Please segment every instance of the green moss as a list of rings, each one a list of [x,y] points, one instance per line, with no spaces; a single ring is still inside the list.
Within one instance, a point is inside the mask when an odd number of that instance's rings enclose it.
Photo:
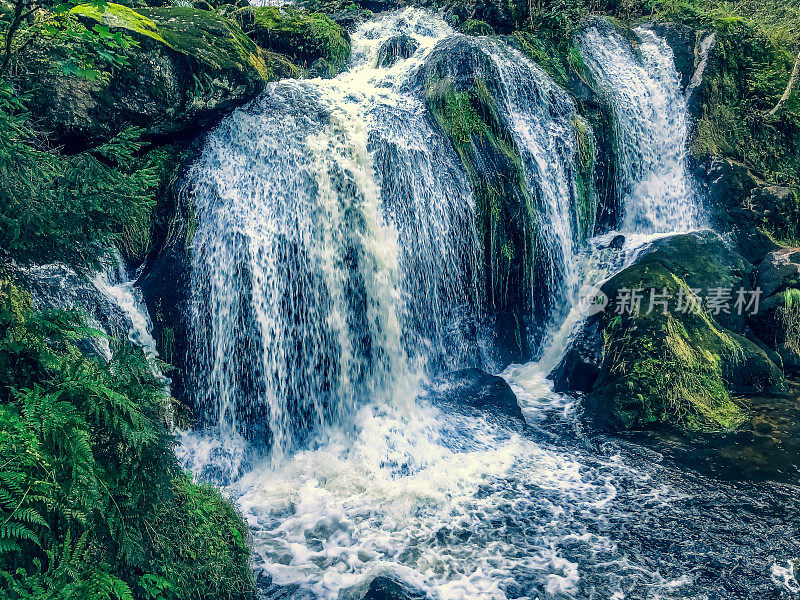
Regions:
[[[80,5],[71,10],[75,13],[98,21],[107,25],[138,33],[163,44],[180,53],[191,57],[205,65],[217,69],[254,69],[266,81],[272,76],[260,49],[242,31],[234,21],[217,14],[188,7],[143,8],[135,10],[113,3],[107,3],[102,11],[95,5]]]
[[[222,69],[252,67],[266,80],[270,78],[271,74],[258,47],[244,33],[234,21],[215,14],[187,7],[169,7],[167,8],[141,9],[139,12],[153,20],[159,28],[160,34],[171,47],[209,66]]]
[[[616,290],[645,288],[645,298],[640,315],[605,315],[603,328],[604,344],[604,375],[594,399],[603,403],[612,421],[626,428],[665,423],[687,431],[731,429],[743,421],[745,415],[731,397],[728,387],[728,373],[743,364],[745,356],[739,340],[711,320],[704,312],[688,313],[672,310],[666,316],[659,308],[647,315],[649,289],[668,290],[674,299],[680,289],[688,295],[690,287],[662,266],[656,265],[630,267],[615,279],[613,286]]]
[[[575,177],[578,196],[577,200],[578,232],[579,241],[583,242],[593,235],[596,223],[598,205],[594,182],[596,148],[593,134],[587,123],[577,115],[573,121],[576,138],[576,172]]]
[[[469,19],[460,24],[460,30],[467,35],[476,36],[487,36],[492,35],[495,33],[493,28],[489,24],[481,20]]]
[[[302,9],[287,7],[250,7],[239,10],[237,16],[246,32],[264,48],[285,54],[307,68],[316,60],[323,59],[339,70],[346,62],[350,53],[350,43],[346,32],[337,24],[321,13],[308,12]]]
[[[92,19],[110,27],[125,29],[148,37],[162,43],[167,43],[160,34],[156,25],[153,21],[128,7],[119,4],[109,3],[102,6],[98,4],[82,4],[71,9],[71,14]]]

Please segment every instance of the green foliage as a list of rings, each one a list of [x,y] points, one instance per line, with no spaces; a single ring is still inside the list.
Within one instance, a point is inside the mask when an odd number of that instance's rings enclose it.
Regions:
[[[19,50],[37,41],[62,49],[51,63],[50,67],[67,75],[72,75],[90,80],[96,80],[107,77],[113,69],[130,66],[129,50],[138,47],[138,42],[132,37],[121,32],[112,32],[109,27],[100,23],[87,23],[77,18],[82,15],[74,10],[77,2],[70,0],[54,4],[23,0],[14,0],[13,10],[0,12],[0,21],[6,42],[3,70],[7,67]],[[106,0],[94,0],[85,6],[88,10],[101,11],[107,6]]]
[[[746,165],[750,170],[769,182],[797,185],[800,180],[800,96],[795,92],[779,115],[774,117],[767,114],[783,93],[794,61],[794,49],[742,23],[733,23],[719,34],[717,50],[719,58],[710,71],[700,92],[701,109],[692,146],[693,153],[700,156],[716,155],[729,157]]]
[[[460,30],[467,35],[478,36],[486,36],[494,34],[494,29],[488,24],[481,20],[469,19],[460,25]]]
[[[249,35],[263,48],[284,54],[305,67],[309,67],[315,60],[322,59],[337,69],[341,68],[350,56],[350,44],[348,35],[341,27],[322,14],[289,7],[248,7],[240,10],[237,15],[245,32]]]
[[[165,588],[160,593],[163,600],[204,598],[223,599],[248,597],[252,589],[251,573],[248,568],[249,561],[248,528],[229,502],[223,500],[218,491],[210,486],[194,484],[188,476],[181,474],[174,478],[172,488],[174,502],[163,504],[153,517],[152,526],[155,532],[152,551],[157,558],[154,563],[153,575],[143,576],[138,585],[151,587],[150,595],[141,593],[142,598],[159,598],[151,589],[160,585]]]
[[[800,357],[800,290],[791,288],[782,292],[782,305],[778,309],[778,316],[779,324],[783,333],[783,338],[782,342],[786,349],[792,353],[797,357]]]
[[[135,598],[216,599],[247,598],[251,590],[246,527],[232,507],[210,488],[194,485],[176,464],[166,417],[169,399],[152,374],[143,352],[126,344],[118,346],[110,363],[85,357],[75,345],[89,333],[76,312],[35,312],[27,295],[4,277],[0,282],[0,585],[0,598],[14,600],[26,598],[131,600]]]
[[[40,147],[39,136],[31,126],[21,101],[8,87],[0,85],[0,251],[20,262],[40,262],[57,261],[85,264],[96,263],[109,243],[124,237],[133,254],[141,256],[143,229],[153,208],[158,187],[159,156],[153,154],[139,156],[144,145],[139,138],[140,132],[132,128],[122,132],[110,141],[89,151],[68,156]]]

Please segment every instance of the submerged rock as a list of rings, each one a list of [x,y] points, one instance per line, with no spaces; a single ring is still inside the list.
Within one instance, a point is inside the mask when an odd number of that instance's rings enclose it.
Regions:
[[[475,368],[470,368],[443,374],[435,378],[422,397],[432,403],[459,411],[476,411],[506,420],[510,420],[525,423],[524,418],[514,393],[504,379]]]
[[[392,578],[384,576],[378,576],[372,580],[362,600],[429,600],[430,597],[422,591],[400,582]]]
[[[743,259],[726,247],[718,237],[710,233],[678,235],[655,242],[635,263],[607,281],[601,289],[611,300],[607,311],[589,318],[576,342],[551,377],[555,379],[556,390],[586,391],[586,406],[600,424],[614,428],[638,428],[667,425],[683,431],[730,429],[744,423],[746,411],[731,395],[779,391],[783,382],[782,374],[762,348],[744,336],[746,325],[746,316],[714,309],[708,302],[716,290],[732,290],[731,308],[739,288],[747,289],[751,269]],[[692,294],[705,299],[700,310],[690,305]]]
[[[54,72],[46,67],[50,55],[60,51],[56,47],[34,47],[21,81],[23,89],[33,95],[32,111],[54,142],[70,149],[77,149],[106,141],[126,127],[139,126],[152,137],[178,137],[191,134],[196,129],[213,125],[221,116],[256,96],[272,76],[272,58],[258,48],[241,30],[235,22],[211,12],[185,7],[172,7],[135,10],[110,2],[102,8],[91,5],[78,5],[71,12],[91,26],[100,23],[131,36],[137,41],[138,47],[130,49],[130,66],[93,81]]]

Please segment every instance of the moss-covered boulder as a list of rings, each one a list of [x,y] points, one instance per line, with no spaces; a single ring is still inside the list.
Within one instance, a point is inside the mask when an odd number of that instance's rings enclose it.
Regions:
[[[731,251],[713,233],[676,235],[654,243],[635,264],[621,271],[602,286],[602,291],[609,299],[608,310],[589,318],[580,337],[581,352],[570,354],[553,374],[559,389],[578,389],[587,392],[586,405],[599,422],[607,426],[626,429],[668,425],[684,431],[723,430],[733,428],[745,421],[748,406],[735,395],[776,391],[782,387],[782,373],[763,349],[748,338],[743,316],[737,314],[736,301],[738,289],[749,289],[751,272],[747,262]],[[717,290],[730,290],[729,313],[709,301]],[[590,380],[580,376],[594,372]]]
[[[532,311],[531,284],[537,239],[537,210],[534,201],[527,192],[521,159],[510,132],[501,117],[496,96],[499,75],[490,60],[475,43],[465,38],[453,38],[438,46],[429,58],[419,77],[426,104],[437,124],[450,139],[469,177],[475,197],[479,234],[482,244],[486,301],[495,322],[498,349],[503,358],[501,362],[523,360],[528,353],[526,327],[526,316]]]
[[[575,169],[576,189],[564,190],[572,203],[576,242],[580,243],[594,230],[596,205],[592,176],[594,165],[594,141],[589,126],[578,117],[571,99],[534,65],[520,64],[521,73],[516,81],[504,83],[499,64],[486,49],[485,42],[463,36],[454,36],[439,43],[429,55],[416,77],[415,83],[435,123],[449,139],[470,181],[475,200],[478,233],[481,244],[486,307],[494,328],[496,359],[501,364],[528,360],[531,348],[544,333],[542,324],[547,322],[556,303],[552,292],[559,287],[557,244],[548,220],[546,177],[527,176],[539,168],[525,147],[518,146],[513,130],[513,103],[505,86],[514,87],[514,93],[530,99],[530,104],[519,110],[542,110],[571,129],[575,138],[551,146],[553,163]],[[496,52],[508,51],[510,61],[520,59],[498,44]]]
[[[310,67],[317,61],[323,61],[330,66],[328,75],[333,75],[344,66],[350,56],[350,45],[349,36],[343,28],[323,14],[292,7],[246,7],[236,12],[236,17],[242,25],[243,29],[260,47],[289,56],[292,60],[305,67]]]
[[[210,12],[186,7],[173,7],[135,10],[111,2],[101,9],[94,5],[78,5],[71,12],[90,26],[99,23],[131,36],[139,44],[128,51],[129,67],[114,69],[109,75],[92,81],[55,72],[46,65],[60,50],[56,47],[34,45],[30,50],[22,85],[33,96],[32,111],[56,143],[76,149],[104,141],[120,130],[131,125],[144,128],[149,136],[165,138],[185,135],[197,128],[211,125],[223,114],[251,99],[261,91],[273,74],[272,59],[257,47],[233,21]]]

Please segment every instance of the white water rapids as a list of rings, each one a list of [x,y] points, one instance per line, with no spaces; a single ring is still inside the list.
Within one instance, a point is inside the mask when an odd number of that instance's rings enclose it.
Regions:
[[[561,356],[581,317],[574,311],[554,329],[540,363],[511,366],[502,373],[517,395],[529,429],[524,433],[478,416],[458,415],[414,401],[426,374],[482,362],[480,267],[472,191],[449,141],[433,125],[408,82],[437,44],[455,34],[442,20],[411,8],[366,24],[354,34],[350,69],[334,80],[276,82],[246,110],[237,111],[212,135],[191,176],[199,224],[193,246],[193,302],[199,402],[217,425],[206,431],[183,433],[178,457],[198,476],[215,480],[243,511],[254,537],[254,568],[272,580],[263,597],[336,599],[357,598],[374,575],[395,576],[439,600],[684,598],[723,598],[705,591],[712,570],[747,559],[755,595],[742,598],[780,597],[790,584],[778,584],[785,573],[752,549],[772,543],[781,555],[780,532],[748,523],[737,531],[735,514],[760,506],[757,492],[738,498],[722,483],[712,489],[701,477],[685,477],[642,452],[616,441],[583,436],[577,401],[553,393],[546,376]],[[696,225],[696,210],[685,168],[686,119],[668,46],[647,30],[640,30],[642,61],[616,35],[589,28],[582,47],[594,77],[611,92],[623,162],[620,175],[627,245],[619,252],[606,249],[608,238],[593,240],[586,254],[577,247],[573,213],[573,102],[527,59],[492,40],[472,40],[492,61],[503,80],[501,106],[521,155],[527,187],[539,198],[556,294],[573,294],[579,280],[595,283],[630,260],[647,235],[688,229]],[[380,44],[401,32],[419,43],[416,52],[387,69],[375,67]],[[267,438],[273,451],[263,459],[248,453],[243,433]]]

